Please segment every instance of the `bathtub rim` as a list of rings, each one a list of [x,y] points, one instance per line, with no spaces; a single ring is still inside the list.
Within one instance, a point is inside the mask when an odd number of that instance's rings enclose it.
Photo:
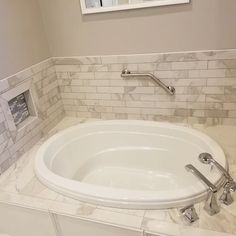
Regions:
[[[56,133],[42,144],[36,155],[34,165],[34,170],[37,177],[43,184],[57,192],[83,202],[101,205],[111,207],[134,209],[160,209],[175,208],[202,201],[208,195],[207,188],[201,182],[200,180],[196,182],[201,192],[195,193],[191,196],[187,198],[167,200],[160,201],[153,197],[152,198],[138,197],[133,198],[134,193],[140,193],[141,191],[122,189],[112,189],[108,187],[92,185],[67,178],[58,175],[46,167],[43,154],[48,146],[66,133],[73,131],[77,128],[79,129],[89,127],[92,125],[113,125],[119,123],[134,125],[140,125],[140,121],[144,126],[148,126],[152,125],[176,129],[176,130],[185,131],[201,138],[209,142],[212,148],[219,152],[220,156],[224,157],[226,170],[228,170],[228,162],[222,149],[217,142],[205,134],[199,131],[189,127],[163,122],[152,121],[134,120],[106,120],[104,121],[95,121],[87,123],[78,124]],[[119,192],[121,191],[125,191],[128,198],[118,198],[114,192]],[[214,183],[218,188],[224,183],[224,178],[222,174],[218,181]],[[103,194],[94,194],[95,190],[103,192]],[[93,195],[89,190],[93,189]],[[81,188],[79,192],[77,188]],[[104,193],[106,193],[104,198]]]

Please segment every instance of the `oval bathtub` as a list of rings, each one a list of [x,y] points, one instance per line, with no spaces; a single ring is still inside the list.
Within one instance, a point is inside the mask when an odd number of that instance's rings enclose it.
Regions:
[[[219,185],[223,176],[215,168],[211,169],[209,165],[202,164],[198,159],[198,155],[203,152],[211,153],[218,162],[226,167],[227,165],[224,153],[217,143],[207,136],[193,129],[166,123],[143,121],[134,121],[114,120],[112,121],[101,121],[77,125],[58,133],[45,142],[40,148],[35,158],[35,172],[40,181],[52,189],[67,196],[83,201],[113,207],[140,209],[159,209],[183,206],[202,200],[207,194],[207,187],[193,175],[185,170],[185,165],[192,164],[197,168],[214,184]]]

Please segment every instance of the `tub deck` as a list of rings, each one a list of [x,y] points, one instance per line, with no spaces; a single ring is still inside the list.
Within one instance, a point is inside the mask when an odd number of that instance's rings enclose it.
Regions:
[[[203,209],[203,203],[197,204],[196,209],[201,219],[190,226],[179,217],[178,209],[164,210],[133,210],[104,207],[85,203],[65,197],[49,189],[40,183],[34,173],[33,167],[35,154],[44,140],[55,133],[70,126],[83,122],[88,122],[91,120],[83,120],[75,118],[67,118],[62,120],[47,136],[38,143],[17,162],[4,173],[0,178],[0,203],[5,204],[11,204],[55,214],[66,215],[91,221],[99,222],[102,224],[107,224],[136,231],[145,231],[153,234],[176,235],[217,235],[228,236],[236,234],[236,202],[227,207],[222,205],[220,214],[210,217]],[[218,142],[222,147],[225,152],[229,163],[230,171],[233,177],[236,178],[236,126],[220,126],[206,127],[199,125],[193,127],[207,134]],[[236,201],[236,193],[234,197]]]

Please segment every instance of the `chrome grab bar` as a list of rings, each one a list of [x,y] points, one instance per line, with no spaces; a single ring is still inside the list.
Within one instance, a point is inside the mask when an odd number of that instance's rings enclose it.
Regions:
[[[149,73],[133,73],[126,69],[124,69],[121,74],[121,77],[127,78],[142,77],[147,77],[151,79],[157,84],[160,86],[167,92],[171,95],[174,95],[175,93],[175,88],[172,86],[167,86],[160,80],[155,76],[153,74]]]

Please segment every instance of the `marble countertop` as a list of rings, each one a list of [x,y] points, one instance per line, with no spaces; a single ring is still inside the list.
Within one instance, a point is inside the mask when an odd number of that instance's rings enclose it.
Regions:
[[[178,209],[162,210],[131,210],[105,207],[85,203],[69,198],[63,196],[49,189],[40,183],[34,173],[33,167],[35,154],[42,143],[50,136],[61,130],[79,123],[92,121],[66,117],[53,129],[49,132],[48,136],[44,138],[38,143],[28,152],[23,156],[0,177],[0,202],[10,204],[26,207],[33,209],[85,219],[135,230],[142,230],[150,234],[163,235],[183,236],[187,235],[196,236],[202,235],[211,236],[213,235],[224,236],[236,235],[236,200],[232,205],[228,206],[221,205],[221,212],[214,216],[209,216],[203,209],[203,203],[197,204],[195,206],[200,218],[198,221],[190,225],[181,218]],[[201,125],[194,125],[193,128],[197,129],[207,134],[217,141],[224,150],[228,160],[231,174],[236,179],[236,126],[219,126],[205,127]]]

